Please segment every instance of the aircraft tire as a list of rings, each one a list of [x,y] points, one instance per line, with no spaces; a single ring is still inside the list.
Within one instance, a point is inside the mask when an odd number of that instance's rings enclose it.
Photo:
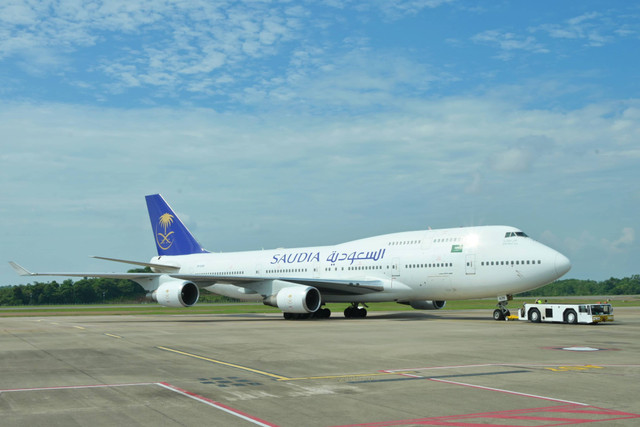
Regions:
[[[493,319],[497,321],[502,320],[505,318],[503,312],[499,309],[495,309],[493,313]]]
[[[330,309],[326,308],[322,308],[317,311],[317,317],[321,319],[326,319],[330,318],[331,314],[331,313]]]
[[[349,307],[348,307],[344,310],[344,314],[345,318],[364,318],[367,316],[367,312],[366,308],[358,308],[351,306]]]

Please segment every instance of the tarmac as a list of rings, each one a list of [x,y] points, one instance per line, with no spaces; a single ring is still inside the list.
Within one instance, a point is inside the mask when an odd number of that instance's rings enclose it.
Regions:
[[[0,425],[5,426],[298,426],[402,426],[425,425],[470,426],[541,426],[601,423],[608,426],[640,426],[640,308],[615,308],[615,322],[596,325],[537,324],[521,321],[493,321],[490,310],[373,312],[365,319],[346,319],[336,313],[331,319],[288,321],[276,314],[216,315],[150,315],[23,317],[0,318]]]

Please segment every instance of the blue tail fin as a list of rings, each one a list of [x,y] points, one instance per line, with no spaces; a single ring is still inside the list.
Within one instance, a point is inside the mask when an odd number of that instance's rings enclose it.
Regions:
[[[183,255],[199,253],[207,253],[196,240],[193,236],[160,194],[154,194],[145,196],[156,245],[159,256],[170,255]]]

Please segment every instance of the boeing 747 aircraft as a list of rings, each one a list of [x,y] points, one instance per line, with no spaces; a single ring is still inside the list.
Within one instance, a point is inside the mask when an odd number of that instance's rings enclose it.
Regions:
[[[147,262],[142,262],[100,257],[95,258],[151,267],[152,273],[33,273],[13,262],[9,263],[22,276],[104,277],[133,280],[142,286],[153,300],[168,307],[190,307],[198,301],[200,288],[222,295],[246,301],[260,301],[283,311],[285,319],[315,317],[328,318],[331,314],[325,303],[349,303],[343,315],[348,318],[367,316],[366,303],[392,301],[423,310],[441,309],[447,300],[498,297],[498,307],[493,314],[497,321],[510,314],[506,306],[512,295],[540,287],[557,279],[569,271],[571,263],[564,255],[530,238],[519,229],[508,226],[485,226],[402,232],[371,237],[330,246],[326,246],[225,253],[210,253],[201,246],[160,194],[145,196],[158,255]]]

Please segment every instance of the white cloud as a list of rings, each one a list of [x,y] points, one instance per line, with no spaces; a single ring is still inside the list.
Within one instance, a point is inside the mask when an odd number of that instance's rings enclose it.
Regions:
[[[612,241],[603,238],[602,241],[603,245],[611,252],[621,252],[630,247],[635,241],[635,230],[630,227],[624,227],[621,231],[621,235],[616,239]]]
[[[531,163],[534,159],[534,156],[532,152],[524,148],[518,148],[511,148],[505,151],[502,151],[498,153],[493,157],[492,166],[496,171],[503,172],[519,172],[531,170]]]
[[[589,12],[567,20],[561,24],[544,24],[531,29],[532,32],[541,31],[546,32],[551,38],[570,39],[580,39],[585,41],[588,46],[601,46],[613,40],[612,36],[601,35],[603,31],[609,31],[602,15],[596,12]]]
[[[127,246],[123,257],[148,252],[143,202],[135,205],[144,193],[162,192],[195,219],[205,234],[199,236],[211,250],[232,250],[335,242],[403,228],[410,229],[455,225],[482,217],[481,223],[509,223],[526,228],[528,212],[539,212],[530,222],[559,234],[557,249],[569,248],[571,253],[603,255],[601,239],[580,234],[587,222],[607,215],[612,200],[622,212],[636,212],[638,200],[615,199],[617,189],[638,181],[637,159],[613,155],[628,150],[626,139],[639,131],[637,126],[612,127],[619,118],[635,116],[625,111],[637,107],[632,103],[601,108],[584,108],[567,113],[526,110],[514,103],[491,98],[449,98],[408,103],[402,111],[387,111],[355,117],[340,115],[315,117],[304,112],[248,113],[217,113],[210,109],[138,109],[122,110],[54,104],[4,104],[0,109],[0,133],[9,144],[2,152],[0,173],[3,223],[12,227],[3,231],[7,246],[24,247],[24,234],[66,241],[78,222],[94,238],[67,251],[67,258],[86,259],[76,252],[94,253],[112,238],[114,248],[132,239],[121,226],[126,220],[139,225],[141,242]],[[598,156],[576,156],[575,151],[606,140],[610,159],[604,166]],[[625,229],[621,236],[608,240],[608,247],[621,250],[636,245],[633,229]],[[511,160],[496,170],[487,167],[486,160],[502,153]],[[255,232],[243,231],[248,223]],[[574,264],[574,273],[585,269]],[[40,242],[28,241],[30,249]],[[24,259],[40,255],[23,254]]]
[[[463,27],[442,22],[442,40],[468,40],[452,49],[420,23],[434,18],[457,19],[464,6],[432,12],[443,1],[237,2],[146,0],[24,2],[8,0],[0,6],[0,63],[9,70],[1,92],[13,97],[0,103],[0,134],[9,144],[1,150],[1,211],[5,224],[20,224],[4,231],[6,245],[17,247],[6,236],[39,236],[44,232],[61,241],[56,227],[70,231],[76,223],[120,230],[111,217],[141,215],[140,228],[147,231],[143,207],[129,205],[143,194],[159,191],[184,200],[196,201],[191,217],[226,246],[212,249],[241,249],[305,244],[299,236],[318,236],[330,242],[404,228],[497,222],[557,231],[558,247],[603,258],[604,247],[617,256],[638,244],[631,232],[618,232],[634,222],[638,206],[640,105],[631,85],[623,97],[607,89],[617,84],[589,70],[578,77],[572,67],[584,64],[540,55],[564,42],[571,47],[606,37],[634,34],[633,26],[612,23],[614,12],[580,16],[554,27],[520,25],[484,31],[485,22]],[[468,44],[469,34],[477,33],[472,41],[494,47],[504,60],[523,53],[530,61],[503,68],[484,56],[486,50]],[[126,105],[128,109],[90,107],[93,96],[106,105]],[[517,22],[541,22],[541,16],[567,15],[562,9]],[[602,233],[601,221],[615,206],[616,216]],[[249,225],[259,236],[239,236]],[[407,39],[424,33],[430,41]],[[174,105],[170,108],[136,107],[141,105]],[[24,69],[39,78],[22,79]],[[42,229],[28,230],[27,224],[42,224]]]
[[[512,51],[525,51],[535,53],[547,53],[550,51],[540,43],[532,36],[523,36],[509,32],[498,30],[487,30],[473,36],[471,40],[476,43],[492,45],[496,45],[503,51],[499,56],[500,59],[509,60],[512,56]]]
[[[513,146],[507,148],[503,147],[497,152],[492,153],[488,161],[489,167],[497,172],[510,173],[515,173],[530,172],[536,163],[540,163],[547,156],[553,155],[556,148],[556,144],[551,138],[541,135],[536,136],[533,135],[519,138]]]
[[[144,84],[172,87],[185,84],[179,74],[206,75],[223,66],[239,69],[243,61],[277,54],[281,43],[299,36],[295,33],[303,27],[297,18],[305,13],[301,6],[292,7],[285,3],[270,4],[261,2],[241,3],[178,2],[164,1],[128,0],[97,3],[91,1],[30,3],[15,1],[0,6],[0,61],[13,57],[22,57],[24,65],[35,72],[50,73],[53,65],[69,62],[63,59],[70,53],[98,45],[103,47],[98,55],[100,66],[89,67],[94,71],[101,71],[118,83],[110,83],[109,87],[119,90]]]

